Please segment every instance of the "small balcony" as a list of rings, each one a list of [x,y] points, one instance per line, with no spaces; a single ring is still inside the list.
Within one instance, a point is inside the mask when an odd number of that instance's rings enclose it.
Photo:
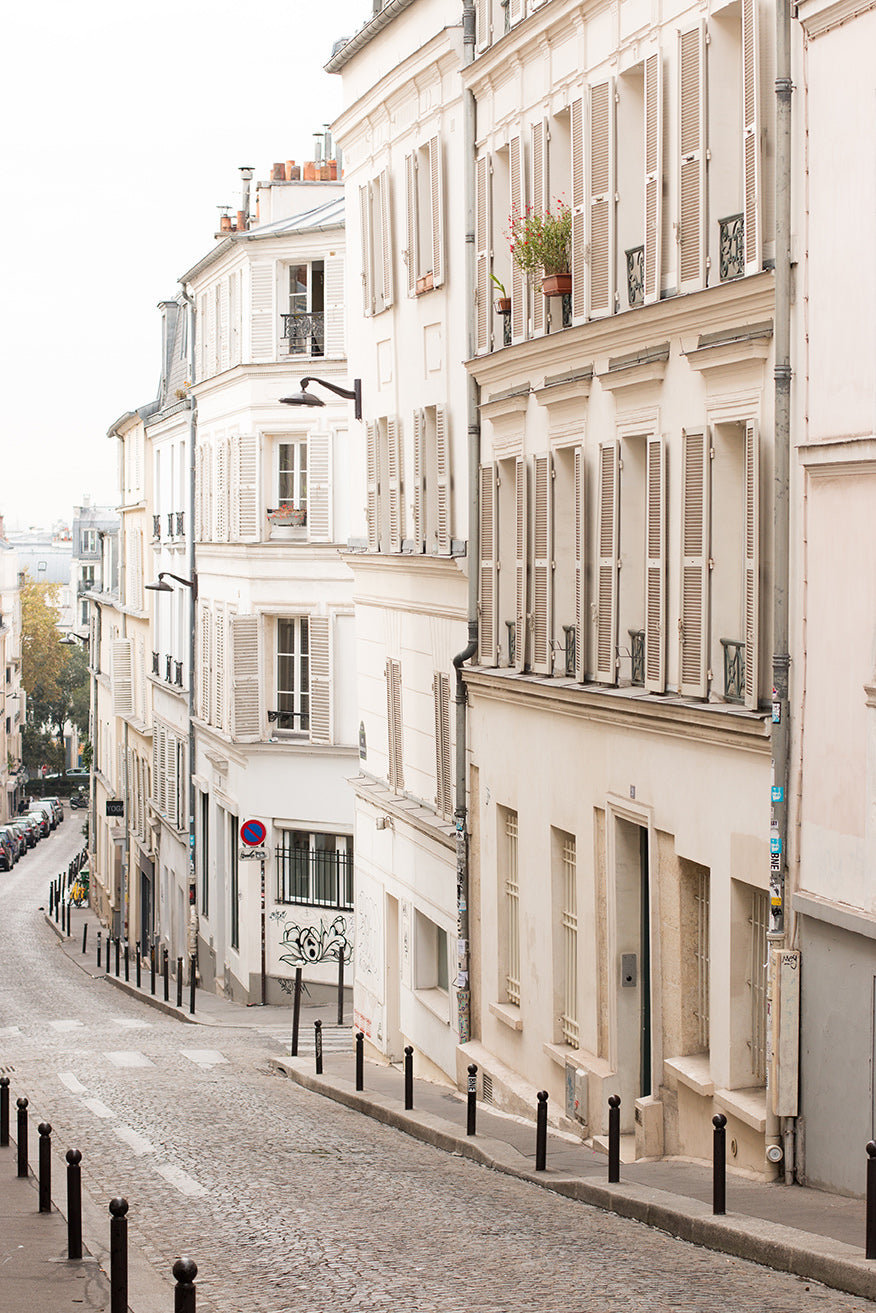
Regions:
[[[176,687],[183,688],[183,663],[179,661],[174,661],[174,677],[173,682]]]
[[[745,680],[746,674],[745,651],[746,646],[744,640],[720,639],[723,652],[724,682],[724,697],[726,701],[740,704],[744,702],[745,696]]]
[[[302,355],[314,357],[324,355],[325,331],[325,317],[323,312],[296,313],[282,314],[282,340],[288,343],[288,355]]]
[[[719,267],[720,281],[729,281],[742,277],[744,273],[744,215],[740,213],[719,220],[720,246],[720,262]]]
[[[631,665],[631,682],[633,686],[643,687],[645,682],[645,630],[629,630]]]
[[[161,516],[155,513],[152,517],[152,525],[153,523],[152,535],[153,541],[160,541],[161,533]]]
[[[176,536],[180,538],[185,537],[185,525],[184,512],[178,510],[175,514],[175,522]]]
[[[165,658],[165,681],[169,684],[173,683],[173,669],[174,663],[173,659],[169,654]]]
[[[152,654],[152,674],[157,677],[160,676],[160,653],[153,651]]]

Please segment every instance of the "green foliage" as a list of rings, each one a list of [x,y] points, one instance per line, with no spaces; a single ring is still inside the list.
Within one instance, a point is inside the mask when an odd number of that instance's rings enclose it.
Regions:
[[[513,259],[520,269],[530,277],[537,277],[570,272],[572,220],[571,210],[564,202],[557,200],[555,215],[528,206],[524,213],[511,216],[509,237]]]
[[[34,771],[44,764],[51,772],[64,770],[64,724],[72,721],[81,735],[87,735],[89,725],[90,679],[86,655],[82,647],[62,644],[57,624],[59,585],[35,583],[27,574],[21,588],[22,624],[22,664],[21,681],[27,695],[27,717],[22,736],[23,765]]]

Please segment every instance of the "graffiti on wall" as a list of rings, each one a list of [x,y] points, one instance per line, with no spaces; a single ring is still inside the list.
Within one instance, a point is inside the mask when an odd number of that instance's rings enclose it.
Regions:
[[[270,917],[281,925],[282,931],[280,942],[280,961],[291,966],[296,966],[339,961],[342,956],[345,963],[352,961],[353,943],[348,934],[347,918],[338,914],[329,925],[321,917],[318,925],[285,924],[286,910],[273,911]]]

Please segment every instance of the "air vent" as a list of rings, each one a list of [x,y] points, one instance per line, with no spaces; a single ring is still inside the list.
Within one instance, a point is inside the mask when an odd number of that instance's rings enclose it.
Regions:
[[[482,1099],[484,1103],[493,1104],[493,1086],[492,1077],[486,1073],[482,1073]]]

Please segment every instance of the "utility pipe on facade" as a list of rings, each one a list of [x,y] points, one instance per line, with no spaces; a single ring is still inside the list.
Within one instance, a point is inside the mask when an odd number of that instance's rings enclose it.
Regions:
[[[471,962],[466,788],[467,780],[466,692],[462,671],[463,663],[476,654],[478,643],[479,486],[480,442],[479,411],[479,389],[476,381],[470,374],[467,379],[468,459],[468,644],[453,660],[456,673],[456,712],[455,808],[457,887],[457,1014],[460,1044],[471,1039]],[[465,244],[465,287],[475,287],[474,180],[476,108],[473,94],[468,90],[463,91]],[[463,0],[463,64],[473,61],[475,44],[475,12],[473,0]],[[474,354],[475,309],[470,296],[467,300],[467,326],[468,358]]]

